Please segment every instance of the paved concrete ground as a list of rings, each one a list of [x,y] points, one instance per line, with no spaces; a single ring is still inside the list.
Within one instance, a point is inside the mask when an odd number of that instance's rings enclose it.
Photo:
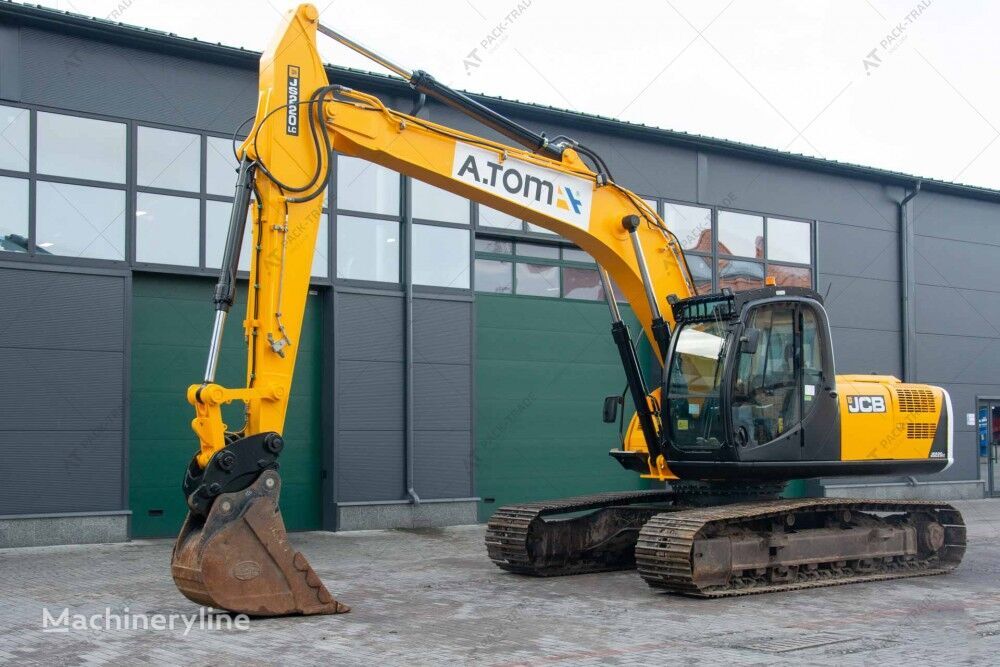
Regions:
[[[299,534],[292,537],[336,595],[354,608],[344,616],[254,620],[248,630],[176,630],[73,630],[62,634],[41,632],[44,606],[56,617],[68,605],[70,614],[103,614],[106,606],[119,613],[126,605],[132,614],[189,613],[197,609],[174,590],[168,571],[169,541],[139,541],[128,544],[0,550],[0,664],[232,664],[317,663],[343,665],[400,664],[576,665],[693,663],[714,664],[995,664],[1000,646],[1000,501],[958,502],[970,527],[970,548],[960,569],[952,575],[713,601],[685,599],[651,591],[633,571],[552,579],[525,578],[500,572],[485,558],[482,527],[327,534]]]

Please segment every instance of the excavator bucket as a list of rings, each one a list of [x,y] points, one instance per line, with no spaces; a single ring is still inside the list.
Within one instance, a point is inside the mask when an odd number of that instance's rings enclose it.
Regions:
[[[218,495],[205,517],[190,511],[175,544],[172,559],[172,576],[177,587],[187,598],[199,604],[253,616],[332,614],[349,612],[349,608],[333,598],[304,556],[289,544],[278,503],[281,481],[276,470],[266,470],[253,484],[242,490]]]

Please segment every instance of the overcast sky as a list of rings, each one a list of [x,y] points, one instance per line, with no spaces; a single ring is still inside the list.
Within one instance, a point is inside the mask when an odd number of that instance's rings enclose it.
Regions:
[[[737,0],[405,0],[317,0],[321,21],[411,69],[424,69],[454,87],[822,157],[1000,189],[1000,88],[998,84],[1000,3],[980,1],[908,0],[771,1]],[[282,13],[293,4],[281,0],[35,0],[47,6],[255,50],[262,50]],[[320,36],[321,51],[328,62],[379,72],[378,67]]]

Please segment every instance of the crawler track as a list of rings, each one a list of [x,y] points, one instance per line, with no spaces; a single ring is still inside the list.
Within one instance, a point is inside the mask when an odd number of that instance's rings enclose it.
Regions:
[[[959,565],[966,547],[966,530],[960,513],[948,504],[930,501],[897,501],[822,498],[772,501],[687,509],[656,514],[641,529],[635,549],[637,569],[651,587],[697,597],[723,597],[947,573]]]
[[[488,555],[496,565],[507,571],[534,576],[554,576],[634,568],[634,546],[639,530],[650,517],[669,508],[678,495],[670,491],[638,491],[619,493],[605,493],[503,507],[493,514],[487,525],[486,544]],[[554,515],[590,511],[588,515],[556,520]]]

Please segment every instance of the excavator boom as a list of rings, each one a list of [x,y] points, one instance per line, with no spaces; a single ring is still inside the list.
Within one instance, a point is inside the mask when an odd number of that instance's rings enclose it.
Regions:
[[[321,24],[314,6],[302,5],[289,12],[261,59],[257,114],[248,137],[236,151],[240,164],[221,277],[214,296],[216,315],[204,379],[187,390],[196,415],[192,425],[201,445],[185,476],[184,491],[190,512],[173,551],[173,576],[180,590],[194,602],[257,615],[339,613],[348,609],[331,597],[302,555],[289,548],[277,503],[279,483],[277,464],[309,282],[311,264],[333,152],[368,160],[556,232],[591,254],[630,301],[657,354],[663,355],[672,315],[660,312],[655,294],[691,295],[694,289],[679,244],[654,211],[636,195],[613,182],[600,159],[568,138],[546,139],[440,83],[424,72],[409,73]],[[459,110],[525,147],[518,148],[388,109],[377,97],[330,83],[316,48],[317,30],[367,54],[409,80],[413,88]],[[245,333],[248,346],[246,387],[228,388],[215,383],[222,334],[234,298],[240,247],[247,223],[253,238]],[[246,424],[236,430],[223,423],[221,407],[233,401],[245,403]],[[630,335],[623,328],[619,343],[634,377],[640,377]],[[648,408],[643,422],[651,436],[654,426]],[[645,388],[635,391],[636,403],[646,405]]]

